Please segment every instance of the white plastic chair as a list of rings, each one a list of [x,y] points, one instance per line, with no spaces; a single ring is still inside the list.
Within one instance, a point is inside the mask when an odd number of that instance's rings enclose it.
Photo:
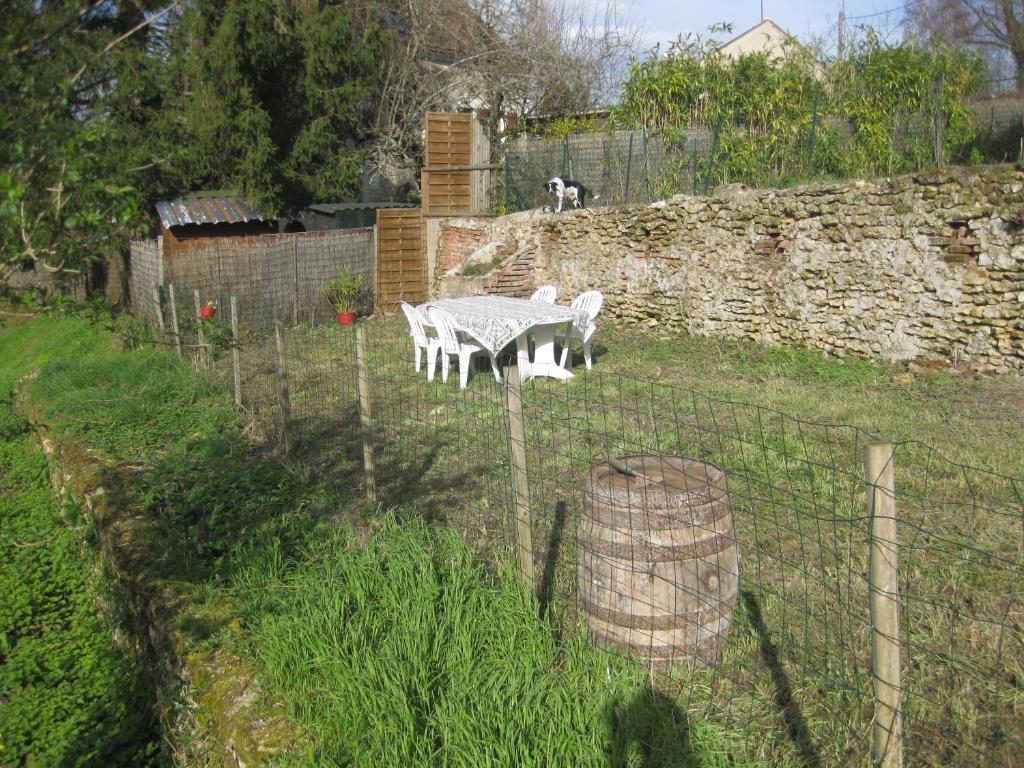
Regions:
[[[547,285],[537,288],[529,298],[528,300],[554,304],[557,296],[557,288],[553,285]],[[529,355],[532,358],[534,350],[534,341],[533,334],[528,334]]]
[[[434,339],[427,335],[426,328],[431,325],[415,307],[405,302],[400,302],[401,308],[407,319],[410,329],[410,334],[414,342],[415,354],[415,369],[418,373],[421,368],[421,354],[426,353],[429,357],[431,345]]]
[[[573,339],[582,340],[585,362],[588,370],[592,370],[592,361],[590,341],[596,329],[594,319],[601,310],[603,303],[603,295],[598,291],[587,291],[576,297],[570,304],[571,308],[581,309],[585,311],[589,317],[589,321],[584,332],[578,331],[574,323],[569,328],[564,339],[560,364],[564,368],[570,359],[570,344]]]
[[[502,381],[495,357],[477,342],[469,339],[460,339],[449,315],[438,307],[429,307],[427,311],[429,321],[434,327],[437,333],[437,342],[428,349],[428,380],[432,381],[436,370],[438,351],[441,353],[442,381],[447,382],[450,355],[456,355],[459,361],[460,389],[466,389],[472,355],[483,352],[489,355],[493,372],[496,380]]]
[[[552,304],[556,302],[557,290],[554,285],[545,285],[535,290],[533,294],[530,296],[530,300],[535,301],[539,301]]]

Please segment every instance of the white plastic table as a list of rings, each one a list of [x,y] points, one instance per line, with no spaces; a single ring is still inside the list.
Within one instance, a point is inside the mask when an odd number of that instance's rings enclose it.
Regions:
[[[565,380],[573,377],[572,372],[561,366],[555,358],[555,338],[557,329],[571,322],[582,334],[591,321],[586,311],[544,302],[496,296],[478,296],[432,301],[419,307],[423,312],[428,307],[438,307],[450,315],[457,329],[474,338],[489,352],[495,355],[514,339],[517,346],[517,362],[522,380],[543,376]],[[528,339],[531,334],[535,340],[534,360],[530,361]]]

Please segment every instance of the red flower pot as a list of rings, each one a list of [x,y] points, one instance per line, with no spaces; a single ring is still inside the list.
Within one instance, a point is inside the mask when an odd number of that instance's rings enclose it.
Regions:
[[[216,315],[216,307],[208,305],[202,307],[200,314],[200,321],[206,321],[210,320]]]
[[[356,315],[355,311],[349,311],[347,312],[339,312],[337,316],[339,324],[343,326],[351,326],[353,323]]]

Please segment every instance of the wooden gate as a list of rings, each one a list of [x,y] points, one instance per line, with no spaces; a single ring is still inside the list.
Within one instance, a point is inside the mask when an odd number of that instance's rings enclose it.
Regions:
[[[376,294],[377,310],[388,313],[397,311],[399,301],[417,304],[427,300],[426,261],[421,208],[400,208],[396,209],[378,209],[377,214],[377,279]]]

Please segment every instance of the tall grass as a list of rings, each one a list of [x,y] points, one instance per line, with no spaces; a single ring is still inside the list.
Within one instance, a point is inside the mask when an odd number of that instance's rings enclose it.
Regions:
[[[362,548],[348,532],[330,531],[299,560],[283,558],[276,539],[246,547],[233,580],[238,607],[249,629],[249,647],[259,658],[269,686],[284,693],[292,715],[308,729],[307,760],[317,765],[392,766],[702,766],[733,765],[724,737],[703,723],[687,723],[687,715],[649,687],[641,668],[592,648],[578,632],[556,641],[550,626],[537,619],[538,604],[508,568],[497,574],[485,569],[453,530],[431,530],[418,520],[400,524],[392,517],[385,520]]]

